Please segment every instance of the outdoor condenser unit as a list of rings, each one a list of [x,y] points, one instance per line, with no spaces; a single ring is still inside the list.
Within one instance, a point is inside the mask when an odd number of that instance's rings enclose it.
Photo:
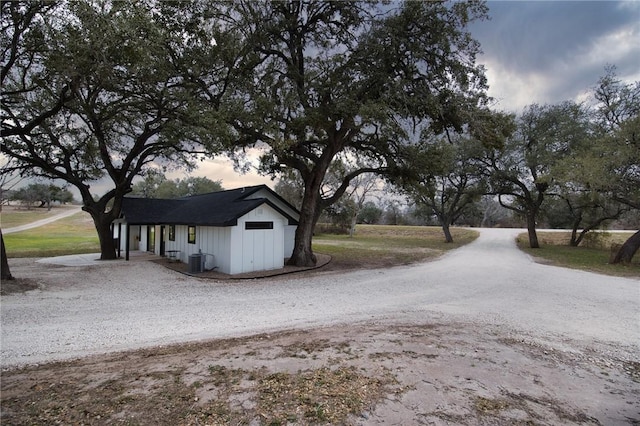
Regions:
[[[192,254],[194,255],[189,255],[188,262],[188,273],[198,273],[203,272],[202,258],[202,254]]]

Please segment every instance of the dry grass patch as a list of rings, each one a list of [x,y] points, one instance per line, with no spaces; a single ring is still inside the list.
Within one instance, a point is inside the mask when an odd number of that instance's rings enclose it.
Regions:
[[[474,407],[478,412],[483,414],[492,413],[506,409],[510,406],[509,402],[503,399],[494,399],[481,397],[477,397],[474,402]]]
[[[588,234],[580,246],[576,247],[569,246],[570,232],[538,232],[538,238],[540,245],[540,249],[531,249],[528,244],[528,237],[526,233],[518,235],[517,240],[518,245],[521,249],[544,263],[565,267],[595,272],[614,276],[635,277],[640,277],[640,260],[637,255],[632,263],[628,265],[613,265],[608,263],[611,255],[611,245],[616,244],[622,244],[631,234],[627,232],[593,232]]]
[[[448,251],[469,243],[477,238],[479,234],[476,230],[465,228],[452,228],[454,243],[446,243],[441,227],[374,225],[358,225],[354,238],[346,235],[323,234],[315,236],[313,242],[313,250],[333,257],[331,267],[345,269],[390,267],[397,265],[402,265],[435,259]]]
[[[259,413],[267,425],[283,425],[293,422],[301,422],[305,424],[342,424],[349,414],[356,414],[365,409],[370,401],[377,399],[381,393],[384,384],[379,380],[362,375],[352,367],[342,367],[335,370],[324,368],[301,372],[297,374],[281,373],[270,374],[259,381],[258,387],[259,397]]]
[[[30,209],[22,206],[2,206],[1,211],[1,217],[0,222],[3,229],[25,225],[37,221],[62,213],[75,207],[69,206],[55,206],[48,210],[45,208],[34,207]]]
[[[103,380],[88,375],[83,377],[73,374],[47,380],[39,380],[31,386],[29,394],[13,394],[11,389],[4,389],[3,418],[10,424],[46,425],[51,424],[126,424],[153,425],[157,424],[202,425],[248,424],[257,420],[260,425],[313,424],[341,424],[351,415],[355,415],[374,405],[384,392],[385,380],[360,374],[354,367],[341,367],[334,370],[326,367],[302,371],[294,374],[283,372],[269,372],[266,368],[252,370],[236,369],[218,365],[208,367],[209,374],[201,374],[196,377],[189,376],[183,367],[161,371],[140,371],[119,375]]]
[[[303,424],[348,424],[348,419],[374,407],[396,382],[386,369],[367,370],[340,362],[330,362],[329,357],[315,367],[302,362],[299,371],[283,368],[277,360],[295,356],[296,352],[338,354],[344,350],[344,342],[333,343],[327,339],[311,339],[312,344],[301,338],[281,344],[264,340],[275,338],[262,335],[246,338],[223,340],[207,343],[179,345],[28,367],[3,373],[2,394],[2,423],[35,425],[70,424],[179,425],[183,426],[245,424],[270,425]],[[246,355],[242,356],[225,355],[230,348]],[[275,358],[267,355],[277,347],[285,348],[285,353],[272,352]],[[289,340],[289,333],[281,333],[276,339]]]

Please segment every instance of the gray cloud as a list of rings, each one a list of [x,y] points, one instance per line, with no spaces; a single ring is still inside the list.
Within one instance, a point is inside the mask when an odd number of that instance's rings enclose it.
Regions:
[[[487,66],[489,79],[492,88],[490,93],[500,100],[500,106],[506,109],[517,109],[531,102],[554,102],[567,99],[574,99],[594,85],[604,72],[604,68],[608,63],[616,66],[620,77],[630,80],[640,78],[640,2],[606,1],[516,1],[511,2],[491,1],[489,5],[491,20],[474,23],[470,28],[473,35],[481,42],[484,53],[478,60]]]
[[[604,35],[614,32],[624,27],[637,27],[640,21],[640,7],[640,3],[626,5],[622,2],[604,1],[565,1],[555,2],[541,1],[505,2],[495,1],[489,3],[491,20],[475,24],[472,29],[474,34],[481,41],[485,54],[514,69],[535,70],[543,70],[560,58],[569,58],[589,50],[594,42]]]

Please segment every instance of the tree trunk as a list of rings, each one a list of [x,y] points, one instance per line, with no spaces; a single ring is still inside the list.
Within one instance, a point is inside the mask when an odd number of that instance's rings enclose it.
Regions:
[[[480,227],[483,228],[487,226],[488,218],[488,209],[484,209],[486,210],[483,213],[483,217],[481,221]]]
[[[99,239],[101,254],[100,260],[114,260],[117,258],[116,253],[116,248],[111,228],[111,221],[108,215],[101,215],[97,217],[92,214],[93,219]]]
[[[317,259],[312,250],[312,239],[315,226],[319,216],[319,207],[320,195],[318,190],[312,189],[305,189],[305,193],[303,197],[302,205],[299,222],[296,229],[294,247],[292,255],[287,264],[292,266],[309,267],[316,265]]]
[[[530,248],[539,248],[539,244],[536,229],[536,215],[531,213],[526,215],[527,221],[527,228]]]
[[[613,264],[618,264],[620,263],[627,264],[631,263],[631,261],[636,252],[640,249],[640,230],[626,240],[614,258],[611,262]]]
[[[296,230],[294,249],[291,257],[287,263],[288,265],[305,267],[311,267],[316,265],[317,259],[312,250],[312,240],[314,225],[312,221],[303,221],[301,215],[301,219]]]
[[[356,209],[356,210],[352,216],[351,221],[349,233],[349,237],[352,238],[354,237],[356,229],[357,223],[357,219],[359,211],[359,209]]]
[[[12,280],[14,279],[10,271],[5,245],[2,233],[0,229],[1,251],[0,255],[1,259],[0,270],[0,280]]]
[[[450,229],[450,225],[447,221],[443,221],[442,226],[443,231],[445,236],[446,243],[453,243],[453,238]]]
[[[570,240],[569,245],[573,247],[577,247],[583,238],[585,236],[581,233],[578,237],[578,229],[582,220],[581,217],[580,217],[573,221],[571,236]]]
[[[570,246],[574,247],[578,247],[579,245],[583,240],[585,236],[589,231],[590,230],[583,230],[576,236],[572,235],[572,238],[570,242]]]

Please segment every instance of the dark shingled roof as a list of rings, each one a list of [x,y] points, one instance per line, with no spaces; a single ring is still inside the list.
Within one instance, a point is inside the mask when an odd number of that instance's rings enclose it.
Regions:
[[[254,186],[175,199],[158,199],[127,197],[123,199],[122,215],[129,224],[143,225],[148,224],[184,224],[206,226],[233,226],[237,224],[237,219],[263,204],[269,205],[284,216],[289,219],[289,223],[297,224],[297,220],[282,210],[267,198],[245,199],[260,190],[266,189],[279,198],[279,196],[265,185]],[[286,205],[291,206],[286,201],[282,199]]]

